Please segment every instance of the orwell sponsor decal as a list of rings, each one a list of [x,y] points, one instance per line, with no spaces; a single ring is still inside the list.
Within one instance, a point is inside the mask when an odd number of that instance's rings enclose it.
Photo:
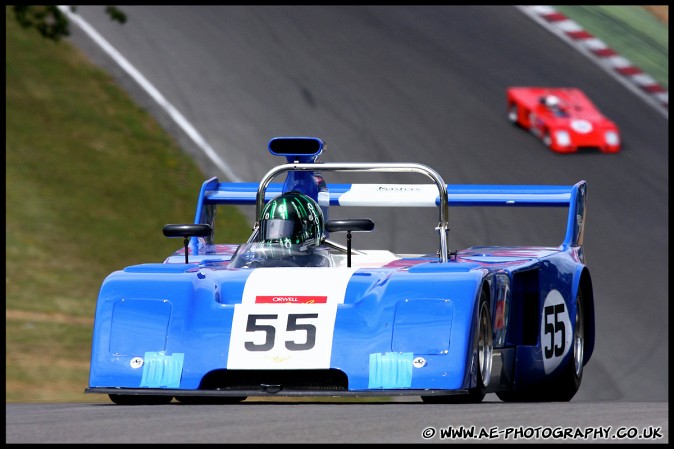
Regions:
[[[262,304],[266,304],[270,303],[275,304],[285,303],[292,304],[312,304],[327,303],[327,296],[318,296],[312,295],[306,296],[298,296],[282,295],[284,296],[267,295],[263,296],[259,295],[255,297],[255,303]]]

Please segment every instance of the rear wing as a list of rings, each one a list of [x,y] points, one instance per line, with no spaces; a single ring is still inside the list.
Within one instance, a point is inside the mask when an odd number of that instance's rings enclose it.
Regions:
[[[243,183],[219,182],[217,178],[211,178],[202,184],[194,222],[214,225],[214,208],[218,205],[256,205],[258,218],[265,203],[288,189],[287,183],[272,183],[273,178],[284,172],[299,171],[319,172],[328,171],[412,172],[423,174],[432,179],[434,184],[326,184],[317,195],[317,202],[324,208],[337,206],[386,207],[437,207],[439,211],[440,254],[443,262],[447,260],[446,234],[448,229],[448,207],[484,206],[503,207],[567,207],[568,211],[565,237],[559,248],[582,247],[584,230],[587,187],[585,180],[570,186],[542,185],[457,185],[445,184],[438,174],[428,167],[420,164],[368,164],[301,163],[281,165],[270,171],[260,183]],[[256,221],[254,231],[259,227]]]

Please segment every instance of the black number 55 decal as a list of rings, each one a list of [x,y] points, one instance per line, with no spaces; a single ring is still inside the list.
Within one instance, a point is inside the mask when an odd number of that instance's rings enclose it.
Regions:
[[[544,346],[544,354],[545,358],[551,358],[552,356],[559,357],[564,353],[565,339],[565,323],[559,319],[559,315],[564,313],[565,307],[563,303],[552,306],[547,306],[544,308],[545,318],[545,334],[550,334],[550,346]],[[555,345],[555,335],[557,332],[561,332],[561,345]],[[549,319],[552,314],[554,317],[550,323]]]
[[[265,333],[265,339],[264,343],[259,344],[249,341],[245,341],[245,348],[249,351],[269,351],[275,346],[276,330],[274,321],[269,324],[259,324],[265,320],[277,320],[279,315],[273,314],[252,314],[248,316],[246,328],[246,332],[252,332],[261,331]],[[304,342],[300,343],[290,340],[285,341],[285,346],[288,350],[293,351],[309,350],[314,347],[316,338],[316,328],[313,324],[303,323],[298,323],[298,320],[316,318],[319,316],[316,312],[311,314],[289,314],[286,328],[286,332],[302,331],[306,332],[306,337]]]

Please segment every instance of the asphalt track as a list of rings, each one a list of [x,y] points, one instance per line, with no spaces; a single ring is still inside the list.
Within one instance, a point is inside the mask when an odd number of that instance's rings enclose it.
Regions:
[[[375,404],[290,404],[244,403],[232,409],[174,406],[132,409],[101,404],[7,404],[7,442],[443,442],[438,437],[425,440],[420,435],[424,427],[466,426],[612,426],[661,427],[668,442],[668,118],[572,47],[513,6],[309,6],[305,7],[223,6],[123,6],[130,19],[123,27],[107,18],[102,7],[80,6],[77,11],[153,85],[218,155],[210,158],[158,103],[76,26],[71,41],[107,70],[193,154],[207,176],[256,182],[278,161],[265,150],[269,138],[286,135],[312,135],[327,141],[324,162],[419,162],[433,167],[448,184],[572,184],[584,178],[588,183],[588,217],[584,247],[594,286],[597,334],[594,356],[585,368],[581,389],[570,404],[505,405],[491,394],[481,406],[447,407],[415,403]],[[590,153],[559,155],[546,150],[538,140],[506,121],[505,88],[516,85],[576,86],[582,89],[621,129],[625,149],[617,155]],[[492,244],[557,244],[562,241],[563,218],[558,214],[468,209],[450,210],[449,247]],[[362,211],[377,222],[376,232],[357,236],[356,245],[389,248],[401,252],[435,251],[435,214],[403,213],[396,209],[379,214]],[[427,181],[400,175],[375,180],[410,182]]]

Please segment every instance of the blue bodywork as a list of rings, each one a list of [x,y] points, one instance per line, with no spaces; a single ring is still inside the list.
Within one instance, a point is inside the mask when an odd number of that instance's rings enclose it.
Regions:
[[[582,248],[587,184],[583,181],[571,186],[529,186],[445,185],[448,206],[563,207],[569,208],[566,237],[558,247],[475,247],[444,255],[399,256],[386,251],[355,257],[353,266],[278,268],[241,269],[228,266],[240,243],[216,244],[211,237],[189,237],[187,264],[181,248],[163,262],[134,265],[110,274],[103,282],[96,306],[88,393],[119,395],[210,396],[413,395],[430,396],[468,393],[478,385],[478,307],[482,296],[488,297],[493,361],[487,392],[518,390],[554,378],[573,361],[574,350],[568,336],[574,335],[577,299],[581,292],[584,350],[581,356],[583,365],[591,358],[594,342],[594,312],[592,287]],[[314,172],[289,169],[285,183],[272,183],[269,175],[260,183],[225,183],[213,178],[204,182],[199,194],[194,223],[213,225],[218,205],[258,205],[290,189],[302,190],[316,199],[325,210],[340,205],[355,186],[347,184],[328,184]],[[315,165],[323,146],[319,139],[312,139],[319,144],[315,154],[294,155],[283,152],[290,166]],[[408,198],[442,208],[442,194],[430,199],[423,194]],[[358,199],[350,199],[348,204],[358,206]],[[382,207],[390,200],[382,196]]]

